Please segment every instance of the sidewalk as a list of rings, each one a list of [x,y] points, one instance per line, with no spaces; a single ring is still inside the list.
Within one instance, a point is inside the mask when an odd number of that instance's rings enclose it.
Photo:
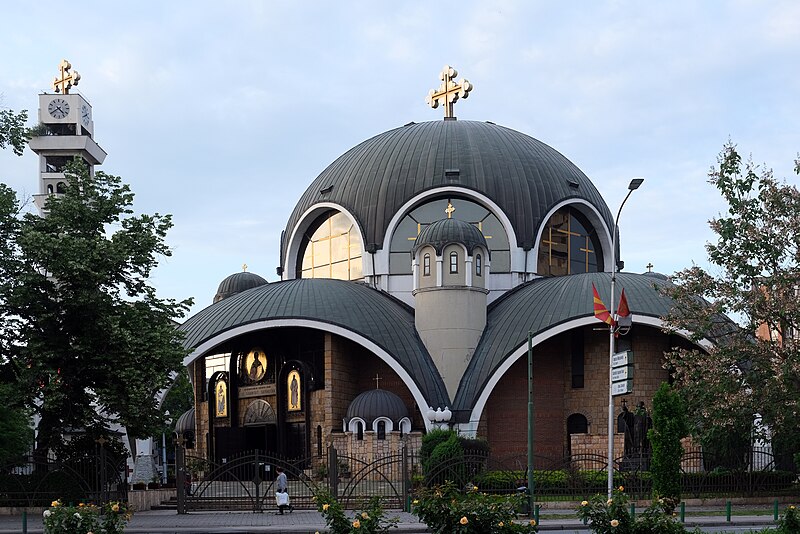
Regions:
[[[202,512],[178,515],[173,509],[137,512],[125,530],[126,534],[159,534],[290,533],[325,533],[325,523],[320,513],[314,511],[298,510],[291,514],[277,515],[273,512],[255,514],[251,512]],[[752,526],[755,530],[774,525],[771,515],[759,516],[733,516],[731,522],[726,522],[725,516],[687,516],[685,525],[691,528],[698,527],[725,526],[735,527]],[[540,531],[580,532],[587,533],[589,529],[577,519],[548,518],[548,514],[542,514]],[[389,511],[390,516],[397,515],[400,519],[399,527],[392,531],[404,534],[426,533],[426,526],[410,513]],[[18,534],[23,532],[21,516],[0,516],[0,534]],[[27,518],[27,532],[31,534],[42,534],[42,515],[36,514]]]

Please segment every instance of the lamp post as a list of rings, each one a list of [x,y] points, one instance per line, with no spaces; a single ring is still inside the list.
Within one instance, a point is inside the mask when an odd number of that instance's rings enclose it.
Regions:
[[[613,321],[609,327],[609,355],[608,422],[608,463],[607,467],[608,493],[608,498],[611,498],[614,485],[613,477],[614,465],[614,410],[613,387],[613,369],[612,362],[614,353],[615,323],[614,317],[616,272],[617,266],[616,240],[620,215],[623,207],[634,190],[638,189],[645,179],[642,178],[633,178],[629,184],[628,188],[628,192],[621,204],[617,213],[612,231],[612,264],[609,311]]]
[[[165,484],[168,482],[167,463],[167,458],[166,441],[165,436],[166,434],[165,429],[162,432],[162,483]],[[167,410],[164,415],[165,415],[165,423],[167,427],[171,424],[170,414]]]

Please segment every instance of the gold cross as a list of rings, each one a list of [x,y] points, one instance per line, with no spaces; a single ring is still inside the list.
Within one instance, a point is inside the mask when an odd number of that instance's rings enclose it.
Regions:
[[[652,272],[653,267],[654,267],[652,263],[650,261],[646,266],[646,267],[648,270],[648,272]]]
[[[372,379],[376,381],[376,389],[379,389],[379,380],[381,379],[377,373],[374,379]]]
[[[447,207],[444,211],[446,212],[448,219],[451,218],[452,218],[452,214],[455,210],[455,209],[452,204],[448,201]]]
[[[59,65],[60,73],[60,77],[56,76],[53,83],[53,86],[56,93],[64,92],[62,94],[68,94],[70,87],[77,86],[80,79],[80,74],[76,71],[69,72],[72,66],[65,58]]]
[[[449,118],[453,117],[453,104],[460,98],[467,98],[473,86],[468,80],[462,78],[457,84],[454,79],[458,74],[456,70],[448,65],[445,65],[439,77],[442,82],[438,90],[431,89],[426,97],[426,102],[435,110],[441,103],[445,111],[445,118]]]
[[[244,272],[246,272],[248,267],[248,266],[245,262],[242,266],[243,273]]]

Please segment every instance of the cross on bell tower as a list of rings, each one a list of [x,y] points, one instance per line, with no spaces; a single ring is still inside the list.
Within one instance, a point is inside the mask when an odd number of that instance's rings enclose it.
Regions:
[[[435,110],[441,103],[445,111],[445,118],[453,118],[453,107],[455,102],[460,98],[466,99],[473,87],[469,81],[463,78],[457,83],[454,80],[458,74],[456,70],[449,65],[445,65],[439,77],[442,82],[438,90],[431,89],[426,98],[426,102]]]
[[[61,61],[59,66],[60,74],[56,76],[53,82],[54,91],[57,93],[69,94],[70,88],[78,85],[80,78],[80,74],[76,71],[69,72],[72,67],[69,61],[65,59]]]

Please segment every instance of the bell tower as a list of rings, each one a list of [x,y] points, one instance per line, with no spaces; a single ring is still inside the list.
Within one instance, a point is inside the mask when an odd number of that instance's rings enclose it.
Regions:
[[[94,166],[102,164],[107,154],[93,139],[94,129],[91,104],[81,95],[69,91],[79,83],[80,76],[66,59],[59,66],[59,75],[55,77],[53,84],[55,94],[40,94],[38,116],[40,132],[28,142],[30,147],[39,157],[39,193],[34,196],[34,201],[41,215],[46,215],[45,203],[50,195],[63,193],[68,183],[64,173],[66,165],[75,157],[81,157],[87,166],[91,176],[94,172]]]

